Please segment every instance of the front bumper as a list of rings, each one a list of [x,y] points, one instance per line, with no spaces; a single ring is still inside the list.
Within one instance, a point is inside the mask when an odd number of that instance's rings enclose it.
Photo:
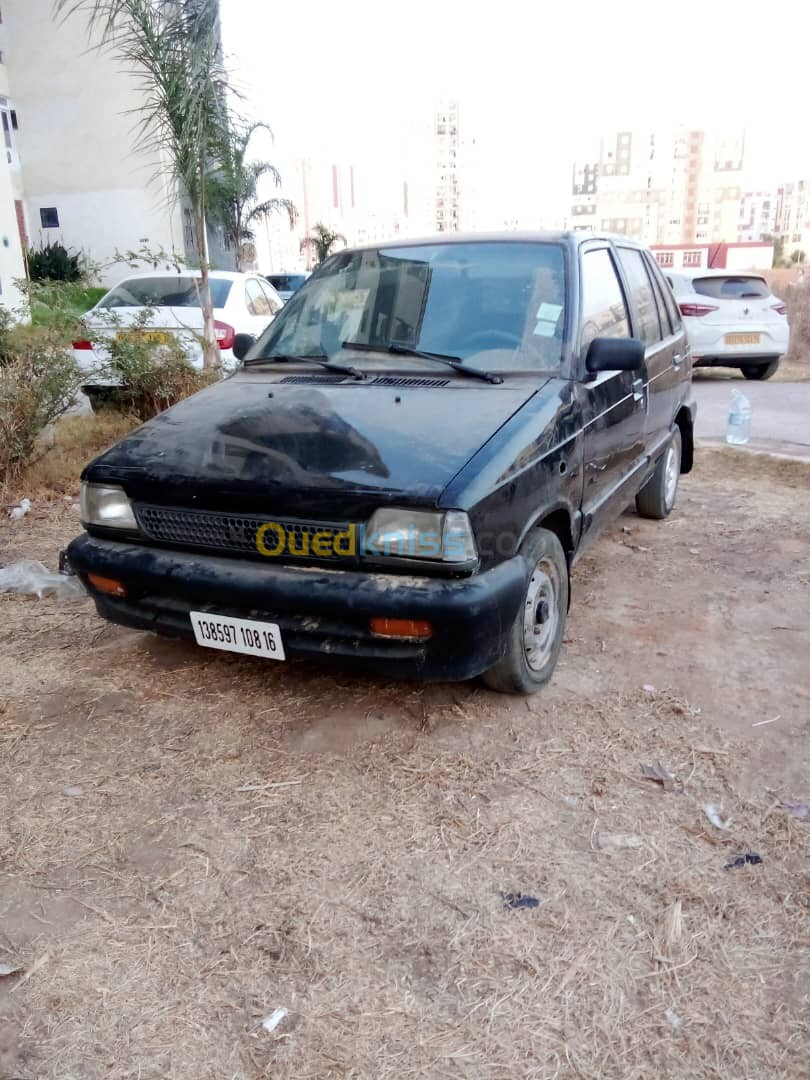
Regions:
[[[420,577],[309,566],[272,565],[175,551],[81,535],[67,548],[70,563],[93,595],[98,613],[114,623],[175,637],[194,638],[188,612],[196,610],[278,623],[288,657],[334,658],[388,675],[433,680],[462,680],[481,674],[501,658],[506,648],[506,636],[522,606],[529,566],[519,555],[486,572],[463,578]],[[382,638],[371,633],[368,620],[373,617],[429,620],[434,635],[425,641]],[[126,599],[100,593],[87,583],[88,572],[114,578],[126,584]]]

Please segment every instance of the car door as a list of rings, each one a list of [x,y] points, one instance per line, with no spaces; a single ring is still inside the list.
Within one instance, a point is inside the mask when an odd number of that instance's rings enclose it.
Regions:
[[[635,494],[635,484],[645,463],[645,445],[646,397],[642,372],[624,371],[606,371],[593,375],[587,372],[585,362],[590,342],[597,337],[631,337],[631,325],[626,295],[611,246],[607,241],[592,241],[580,248],[580,291],[577,387],[583,419],[584,478],[583,483],[583,539],[612,516],[620,512]]]
[[[630,302],[631,321],[633,335],[645,343],[644,390],[647,398],[646,419],[646,436],[647,452],[655,454],[668,437],[673,416],[673,391],[676,384],[676,367],[682,363],[683,353],[678,339],[674,333],[657,284],[653,278],[651,269],[642,249],[618,244],[616,249]]]
[[[668,347],[669,364],[658,374],[656,386],[650,391],[650,410],[656,409],[664,424],[659,436],[666,442],[676,414],[684,397],[684,385],[691,378],[691,358],[687,336],[674,295],[652,255],[645,250],[644,259],[653,285],[663,332],[670,334],[665,340]],[[648,445],[648,450],[653,451],[657,447]]]

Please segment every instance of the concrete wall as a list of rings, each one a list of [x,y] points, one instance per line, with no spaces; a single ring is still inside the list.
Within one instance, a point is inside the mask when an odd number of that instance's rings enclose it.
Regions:
[[[14,313],[25,309],[25,300],[13,282],[26,276],[15,207],[15,187],[12,167],[8,160],[9,155],[14,158],[13,152],[9,153],[0,139],[0,305]],[[8,99],[9,89],[8,73],[4,64],[0,63],[0,96]],[[0,53],[6,54],[7,46],[7,34],[5,24],[0,23]]]
[[[91,47],[84,18],[80,14],[56,21],[53,16],[53,0],[5,0],[2,9],[7,44],[4,57],[8,75],[9,97],[17,112],[19,127],[16,137],[22,172],[28,234],[34,246],[41,240],[60,240],[68,247],[84,251],[93,262],[104,265],[102,280],[109,284],[132,272],[127,266],[111,265],[115,250],[137,249],[141,244],[185,254],[183,224],[173,185],[160,175],[160,160],[144,146],[137,133],[142,96],[139,87],[114,58]],[[41,207],[55,207],[59,217],[59,228],[42,228],[40,214]]]

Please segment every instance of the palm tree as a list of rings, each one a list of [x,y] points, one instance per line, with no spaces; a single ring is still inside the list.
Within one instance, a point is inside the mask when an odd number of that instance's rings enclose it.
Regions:
[[[206,225],[207,176],[212,148],[222,142],[222,130],[227,124],[225,101],[227,78],[221,56],[218,0],[54,0],[56,11],[70,15],[81,12],[87,18],[88,30],[98,32],[99,47],[111,50],[140,84],[144,101],[135,137],[138,148],[154,152],[159,172],[170,175],[190,201],[194,232],[194,241],[201,272],[200,298],[204,324],[203,339],[204,366],[209,369],[219,363],[209,282],[209,264]]]
[[[237,269],[243,270],[243,245],[254,239],[254,225],[277,211],[286,211],[293,227],[297,212],[292,202],[285,198],[272,198],[259,203],[258,186],[262,177],[269,177],[277,188],[282,181],[277,169],[269,162],[264,160],[246,161],[248,146],[253,135],[258,129],[270,130],[265,123],[256,123],[251,125],[232,125],[223,131],[222,145],[215,151],[216,169],[208,179],[208,195],[211,215],[223,225],[226,235],[236,249]]]
[[[316,256],[316,266],[324,261],[338,242],[347,243],[344,235],[331,229],[320,222],[315,224],[310,234],[301,241],[300,250],[304,252],[314,248]]]

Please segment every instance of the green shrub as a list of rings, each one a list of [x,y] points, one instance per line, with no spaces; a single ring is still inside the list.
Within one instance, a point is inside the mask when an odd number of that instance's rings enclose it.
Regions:
[[[174,338],[167,344],[153,342],[138,334],[149,327],[152,314],[147,308],[136,321],[125,328],[128,332],[126,336],[117,335],[109,340],[109,361],[111,374],[124,384],[109,397],[110,404],[146,420],[216,380],[218,373],[197,371],[191,364],[181,341]]]
[[[65,347],[64,333],[58,328],[12,325],[7,311],[0,309],[0,484],[5,488],[34,457],[38,438],[44,429],[60,417],[75,403],[82,378],[70,349]]]
[[[82,277],[82,271],[79,253],[72,253],[60,242],[49,242],[38,247],[29,249],[27,256],[29,274],[32,281],[53,281],[72,282],[79,281]]]

